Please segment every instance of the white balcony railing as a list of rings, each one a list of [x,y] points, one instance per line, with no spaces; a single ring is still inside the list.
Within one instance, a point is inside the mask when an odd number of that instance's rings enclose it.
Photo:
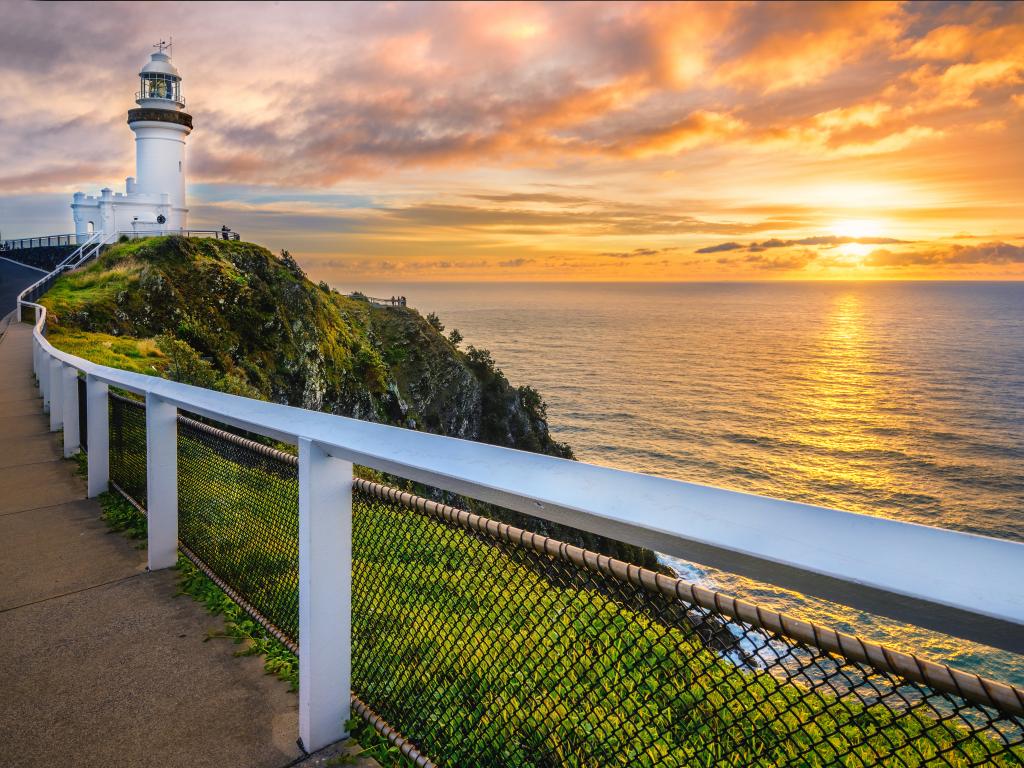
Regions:
[[[1024,544],[715,488],[404,429],[232,395],[99,365],[56,349],[46,338],[46,308],[29,300],[27,288],[18,309],[34,309],[34,367],[53,430],[63,427],[66,453],[78,449],[78,375],[86,376],[89,496],[108,489],[108,387],[126,390],[145,397],[150,569],[168,568],[176,563],[178,534],[176,418],[179,409],[298,446],[299,512],[300,735],[307,749],[315,749],[339,739],[349,712],[350,664],[351,486],[354,463],[631,544],[638,545],[1018,653],[1024,652]]]

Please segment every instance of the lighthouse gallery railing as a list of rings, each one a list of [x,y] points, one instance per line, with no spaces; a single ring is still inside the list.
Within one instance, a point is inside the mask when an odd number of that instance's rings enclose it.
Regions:
[[[45,338],[45,308],[36,307],[35,365],[53,428],[64,427],[65,451],[74,451],[86,431],[90,495],[114,482],[147,511],[150,568],[170,567],[181,547],[299,657],[301,737],[310,750],[341,737],[349,711],[363,715],[424,765],[815,765],[1020,765],[1024,696],[1020,690],[774,613],[762,607],[376,483],[352,478],[353,463],[517,511],[671,554],[723,565],[758,578],[781,573],[781,581],[830,598],[860,592],[859,600],[901,618],[929,615],[931,624],[973,617],[974,636],[1020,653],[1023,545],[692,485],[265,403],[100,366],[54,349]],[[295,457],[230,433],[234,428],[298,445]],[[951,578],[951,562],[969,566],[983,591]],[[145,399],[133,402],[108,393],[111,386]]]

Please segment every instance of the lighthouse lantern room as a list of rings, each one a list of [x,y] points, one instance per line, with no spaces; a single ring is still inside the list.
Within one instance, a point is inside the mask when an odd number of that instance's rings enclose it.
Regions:
[[[181,92],[181,78],[169,55],[170,45],[161,41],[140,73],[140,89],[136,96],[137,108],[128,111],[128,125],[135,135],[136,149],[136,177],[127,177],[123,194],[104,187],[99,196],[89,196],[76,191],[72,205],[76,233],[80,238],[98,232],[110,235],[120,231],[146,232],[180,230],[187,228],[187,214],[185,191],[185,142],[193,127],[192,116],[184,111],[185,102]]]

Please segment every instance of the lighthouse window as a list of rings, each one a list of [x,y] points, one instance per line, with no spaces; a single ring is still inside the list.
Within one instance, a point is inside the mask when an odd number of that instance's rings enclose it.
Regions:
[[[177,101],[179,96],[179,80],[172,75],[160,73],[148,73],[142,76],[141,85],[141,98],[165,99]]]

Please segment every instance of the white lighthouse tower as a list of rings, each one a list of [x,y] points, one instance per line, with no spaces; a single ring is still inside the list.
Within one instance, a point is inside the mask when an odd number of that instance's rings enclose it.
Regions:
[[[181,78],[169,55],[170,46],[162,41],[140,73],[140,90],[136,95],[137,108],[128,111],[128,123],[136,138],[136,176],[126,178],[125,193],[116,193],[105,187],[98,196],[87,196],[81,192],[75,193],[72,204],[76,232],[80,238],[98,232],[112,235],[119,231],[154,232],[186,229],[188,213],[185,192],[185,140],[192,130],[192,116],[184,111],[185,102],[181,92]]]

